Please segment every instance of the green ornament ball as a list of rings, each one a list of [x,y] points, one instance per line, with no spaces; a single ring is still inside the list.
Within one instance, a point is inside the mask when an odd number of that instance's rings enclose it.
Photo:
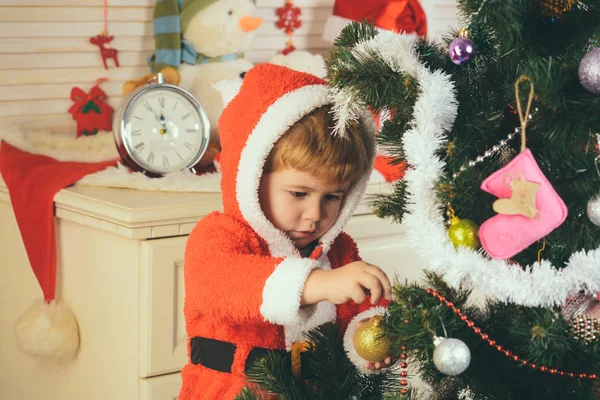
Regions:
[[[476,250],[480,247],[479,232],[479,227],[474,221],[467,219],[461,219],[457,217],[452,217],[448,231],[450,239],[456,248],[463,246]]]

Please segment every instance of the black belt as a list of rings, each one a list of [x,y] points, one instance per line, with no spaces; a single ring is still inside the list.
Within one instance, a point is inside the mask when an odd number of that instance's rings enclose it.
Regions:
[[[191,362],[196,365],[201,365],[210,369],[222,372],[231,373],[231,368],[233,363],[236,345],[232,343],[209,338],[195,337],[190,340],[191,356]],[[258,347],[253,347],[248,356],[245,365],[245,372],[247,372],[254,364],[258,359],[266,356],[270,352],[280,353],[286,357],[286,362],[289,363],[291,371],[291,358],[290,353],[284,350],[274,350]],[[301,366],[301,374],[302,378],[306,379],[306,368]],[[300,353],[301,360],[304,360],[307,353]]]

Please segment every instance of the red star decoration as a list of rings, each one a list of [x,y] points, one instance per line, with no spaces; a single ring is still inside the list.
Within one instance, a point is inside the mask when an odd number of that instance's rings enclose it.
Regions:
[[[286,2],[285,7],[280,7],[276,9],[276,13],[279,17],[279,19],[276,23],[276,27],[284,30],[287,35],[290,35],[303,24],[300,19],[301,11],[299,7],[294,7],[291,2]]]

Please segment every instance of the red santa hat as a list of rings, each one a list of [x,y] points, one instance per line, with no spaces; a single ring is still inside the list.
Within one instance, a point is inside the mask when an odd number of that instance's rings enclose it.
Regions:
[[[79,333],[75,317],[65,305],[55,301],[56,293],[56,243],[54,221],[54,197],[57,192],[87,175],[115,164],[118,157],[111,134],[103,134],[75,139],[70,135],[39,133],[12,132],[0,134],[0,172],[8,189],[13,209],[31,267],[43,294],[43,300],[37,301],[15,322],[15,331],[18,347],[22,352],[38,358],[60,361],[70,360],[75,355],[79,345]]]
[[[333,13],[328,19],[324,30],[323,37],[332,42],[340,33],[345,26],[353,21],[365,21],[373,23],[378,29],[398,32],[402,32],[424,36],[427,34],[427,21],[425,13],[418,0],[336,0],[334,4]]]

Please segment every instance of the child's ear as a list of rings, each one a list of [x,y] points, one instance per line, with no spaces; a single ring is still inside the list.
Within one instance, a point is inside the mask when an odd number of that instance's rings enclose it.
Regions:
[[[229,103],[239,92],[243,81],[241,79],[237,80],[222,80],[217,82],[212,85],[216,90],[220,92],[222,100],[223,107],[226,107]]]

